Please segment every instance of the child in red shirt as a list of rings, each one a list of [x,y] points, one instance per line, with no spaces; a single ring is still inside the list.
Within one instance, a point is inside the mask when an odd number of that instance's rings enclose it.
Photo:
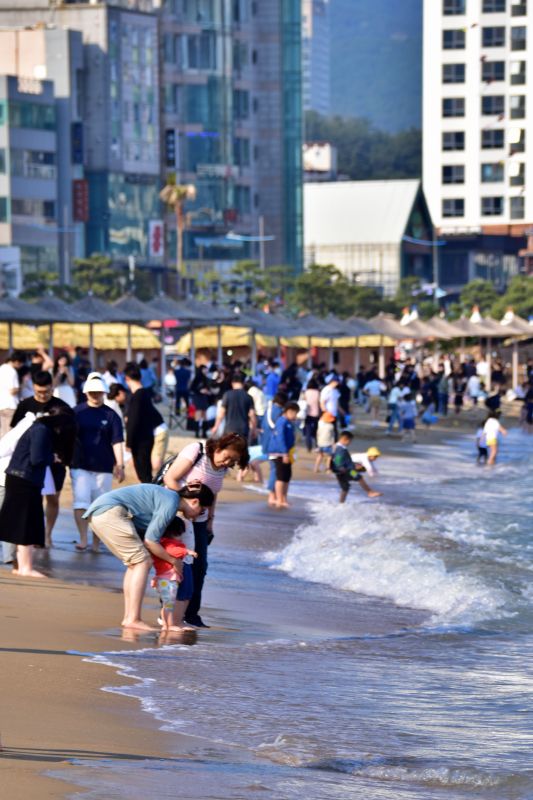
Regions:
[[[152,581],[152,586],[157,590],[161,603],[161,615],[164,631],[182,631],[184,626],[174,624],[174,612],[177,600],[178,585],[183,578],[169,562],[152,555],[155,572],[155,577]],[[185,524],[181,518],[175,517],[169,525],[160,541],[161,545],[169,555],[177,559],[183,559],[188,555],[193,557],[197,556],[196,552],[188,549],[182,540],[182,536],[185,531]]]

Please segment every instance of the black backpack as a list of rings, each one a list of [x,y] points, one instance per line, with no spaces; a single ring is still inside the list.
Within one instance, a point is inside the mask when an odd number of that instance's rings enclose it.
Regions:
[[[179,453],[167,458],[152,481],[153,484],[160,485],[164,485],[164,478],[171,466],[178,457]],[[193,463],[193,467],[200,461],[204,454],[204,448],[203,443],[199,442],[199,450],[197,455]]]

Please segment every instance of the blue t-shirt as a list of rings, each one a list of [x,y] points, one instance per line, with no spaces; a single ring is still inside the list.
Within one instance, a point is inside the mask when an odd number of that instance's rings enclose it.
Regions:
[[[275,396],[277,390],[280,383],[280,376],[273,372],[269,372],[266,378],[264,391],[266,395],[271,398]]]
[[[180,497],[176,492],[154,484],[138,484],[113,490],[102,495],[93,502],[84,514],[83,518],[89,518],[92,514],[96,516],[116,506],[121,506],[131,513],[133,525],[143,538],[155,542],[159,542],[172,519],[176,516],[179,507]]]
[[[183,392],[187,391],[188,389],[191,378],[191,371],[185,367],[180,367],[173,371],[176,379],[176,391]]]
[[[74,455],[71,467],[102,473],[112,473],[115,462],[113,445],[123,442],[123,432],[121,420],[113,409],[107,406],[91,407],[85,401],[74,408],[78,430]]]

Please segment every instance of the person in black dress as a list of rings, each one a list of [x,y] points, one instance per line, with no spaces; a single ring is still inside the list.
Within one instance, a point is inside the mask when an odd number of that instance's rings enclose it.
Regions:
[[[13,570],[23,577],[44,577],[43,574],[33,568],[33,546],[43,547],[45,543],[45,529],[42,499],[42,491],[46,469],[56,461],[68,466],[72,458],[76,431],[75,417],[71,410],[66,411],[59,407],[55,406],[49,409],[47,415],[36,420],[33,424],[22,436],[17,444],[6,473],[5,497],[0,513],[0,528],[2,540],[16,544],[18,569]]]

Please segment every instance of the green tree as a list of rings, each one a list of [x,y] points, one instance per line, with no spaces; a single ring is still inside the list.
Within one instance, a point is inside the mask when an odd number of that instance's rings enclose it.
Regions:
[[[468,315],[474,306],[478,306],[482,315],[488,314],[498,298],[498,294],[491,282],[481,279],[475,279],[467,284],[461,292],[459,300],[463,313]]]
[[[364,286],[349,281],[344,274],[333,265],[320,265],[314,264],[296,278],[291,300],[296,310],[309,312],[319,316],[325,316],[331,313],[343,319],[354,315],[359,316],[370,317],[382,310],[390,311],[395,307],[392,303],[383,299],[380,293],[372,287]]]
[[[36,272],[27,273],[24,277],[24,290],[21,295],[22,299],[27,300],[37,299],[50,292],[56,295],[60,294],[61,287],[59,285],[59,274],[55,272],[34,271]]]
[[[401,178],[418,178],[421,174],[421,131],[413,129],[393,134],[378,130],[366,119],[323,116],[311,110],[305,116],[305,137],[307,141],[329,141],[338,148],[338,172],[355,180],[365,180]]]
[[[491,314],[495,319],[500,320],[504,315],[508,308],[512,308],[516,315],[526,318],[533,314],[533,276],[518,275],[511,280],[504,295],[500,296],[493,304],[491,310]]]

